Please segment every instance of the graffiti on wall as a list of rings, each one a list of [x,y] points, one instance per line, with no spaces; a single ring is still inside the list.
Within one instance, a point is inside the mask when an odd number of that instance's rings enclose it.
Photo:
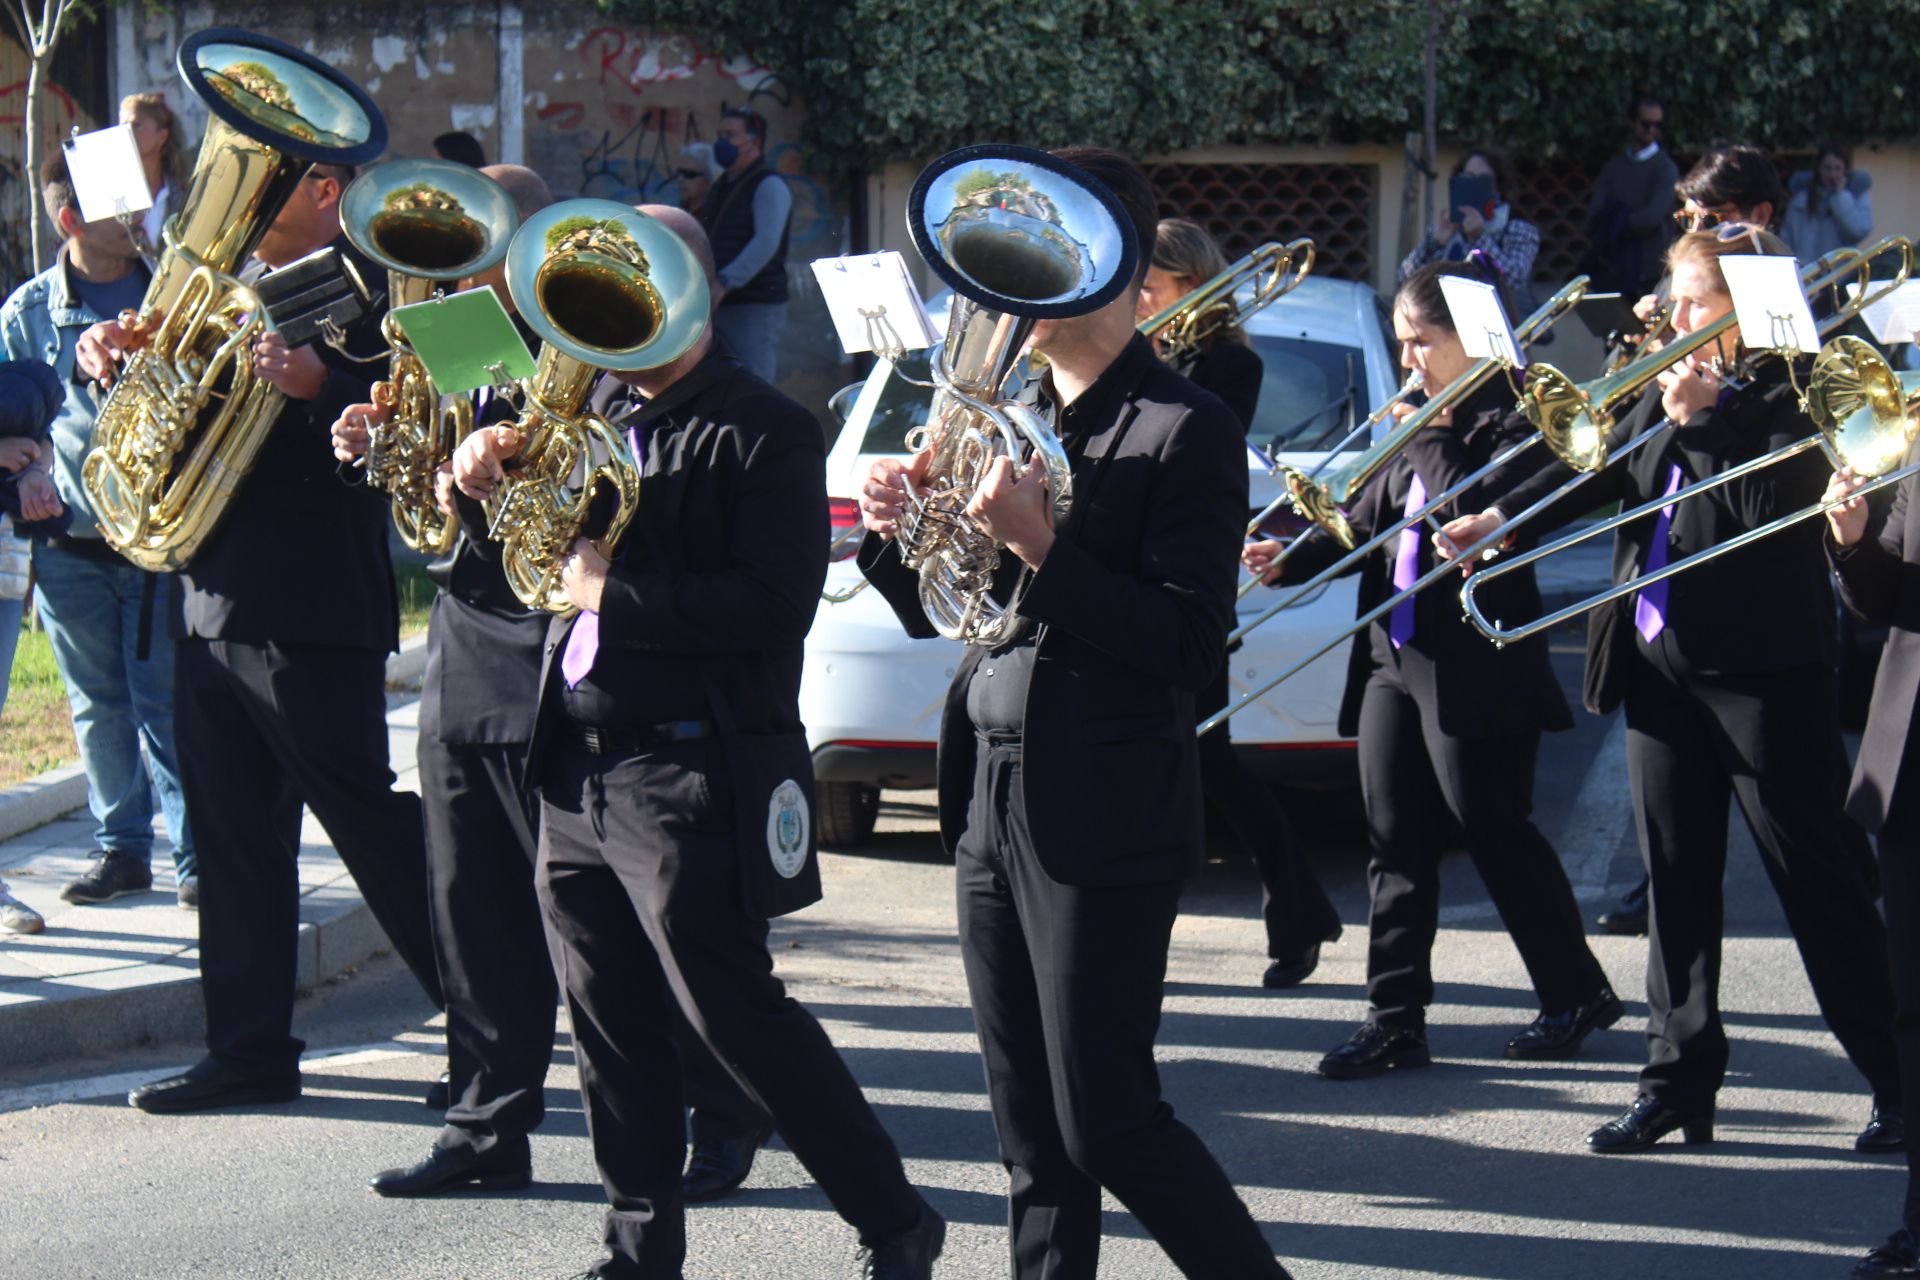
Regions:
[[[30,213],[38,183],[25,182],[25,118],[27,81],[24,77],[0,87],[0,297],[4,297],[36,273],[32,258]],[[49,154],[57,139],[66,135],[73,126],[90,127],[72,96],[61,86],[50,81],[43,86],[42,111],[42,156]],[[11,68],[13,59],[0,60],[0,69]],[[7,50],[23,61],[15,45]]]

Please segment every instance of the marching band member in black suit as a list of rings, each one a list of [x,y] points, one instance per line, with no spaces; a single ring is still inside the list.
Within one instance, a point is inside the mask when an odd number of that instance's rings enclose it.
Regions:
[[[1543,1012],[1506,1044],[1509,1058],[1570,1058],[1591,1031],[1611,1025],[1624,1011],[1586,942],[1572,888],[1552,846],[1531,822],[1532,788],[1540,734],[1572,728],[1571,716],[1552,671],[1545,636],[1497,650],[1466,622],[1449,592],[1428,590],[1402,604],[1354,638],[1340,718],[1341,733],[1356,734],[1372,851],[1367,1017],[1358,1031],[1319,1063],[1323,1076],[1348,1080],[1431,1063],[1424,1018],[1434,993],[1430,956],[1438,925],[1442,833],[1451,814],[1532,979]],[[1512,410],[1512,390],[1496,377],[1446,410],[1365,487],[1350,515],[1357,539],[1369,539],[1453,486],[1530,430]],[[1405,367],[1422,375],[1428,396],[1437,396],[1470,366],[1439,285],[1450,274],[1497,283],[1494,273],[1471,262],[1421,267],[1401,286],[1392,314]],[[1361,562],[1358,607],[1367,612],[1432,568],[1422,526],[1415,526]],[[1302,581],[1335,562],[1344,552],[1331,538],[1314,538],[1284,562],[1279,582]],[[1533,576],[1525,570],[1503,585],[1502,607],[1524,615],[1541,607]],[[1251,545],[1244,556],[1254,572],[1268,572],[1280,544],[1269,541]]]
[[[526,608],[511,590],[490,542],[462,534],[453,551],[429,570],[440,588],[433,607],[419,713],[418,749],[435,938],[447,1001],[449,1076],[445,1126],[424,1161],[374,1176],[369,1185],[382,1196],[420,1196],[462,1188],[515,1189],[531,1181],[529,1134],[544,1118],[543,1085],[554,1042],[556,988],[533,878],[538,808],[524,781],[550,614]],[[699,1087],[694,1122],[696,1153],[686,1194],[689,1200],[710,1199],[735,1187],[748,1173],[767,1119],[687,1035],[680,1048]],[[480,170],[508,190],[523,220],[554,202],[545,180],[520,165],[493,165]],[[380,422],[386,411],[370,403],[349,406],[332,430],[337,458],[350,463],[367,452],[369,422]],[[485,427],[514,418],[512,401],[484,387],[475,394],[476,422]],[[514,308],[503,261],[458,287],[490,286],[511,314]],[[445,502],[453,503],[451,462],[443,467]],[[540,340],[516,317],[524,339],[535,348]]]
[[[1920,780],[1912,772],[1919,762],[1908,748],[1920,687],[1920,502],[1913,501],[1914,477],[1898,483],[1890,510],[1870,525],[1867,499],[1857,498],[1829,512],[1828,560],[1836,573],[1842,601],[1863,623],[1890,628],[1874,684],[1865,732],[1846,805],[1846,814],[1877,838],[1895,1007],[1894,1038],[1898,1053],[1902,1099],[1907,1105],[1920,1096],[1920,806]],[[1907,1144],[1908,1178],[1900,1228],[1856,1266],[1853,1275],[1865,1277],[1920,1277],[1920,1148]],[[1829,483],[1826,500],[1838,501],[1862,483],[1844,468]]]
[[[1863,835],[1842,816],[1844,777],[1834,684],[1834,604],[1819,528],[1811,521],[1595,610],[1589,624],[1586,702],[1598,715],[1625,707],[1629,770],[1637,827],[1650,876],[1649,1057],[1634,1104],[1587,1139],[1595,1153],[1641,1151],[1677,1129],[1690,1144],[1711,1141],[1715,1101],[1730,1055],[1718,1004],[1728,801],[1736,799],[1754,835],[1828,1025],[1873,1089],[1874,1113],[1855,1145],[1862,1151],[1899,1150],[1904,1143],[1884,926],[1873,904],[1875,871]],[[1669,431],[1665,444],[1639,449],[1528,522],[1533,535],[1609,502],[1641,504],[1812,434],[1783,360],[1766,356],[1738,386],[1716,372],[1738,352],[1739,328],[1672,368],[1618,424],[1615,447],[1652,431]],[[1822,455],[1812,450],[1622,528],[1614,541],[1616,582],[1716,544],[1817,499],[1829,477]],[[1741,223],[1683,235],[1670,252],[1674,334],[1682,339],[1732,311],[1720,262],[1725,253],[1787,253],[1776,237]],[[1447,524],[1445,535],[1462,546],[1553,491],[1570,473],[1556,462],[1513,487],[1500,475],[1482,492],[1498,506]]]
[[[1222,662],[1247,498],[1247,470],[1237,425],[1223,404],[1165,368],[1134,329],[1138,275],[1112,304],[1076,319],[1039,321],[1031,341],[1051,362],[1037,395],[1073,461],[1073,506],[1065,526],[1053,530],[1045,483],[1014,478],[1002,458],[967,512],[1003,550],[1002,568],[1031,571],[1017,609],[1031,624],[1021,638],[992,652],[970,645],[954,677],[942,722],[938,764],[942,841],[956,857],[960,941],[1002,1158],[1011,1176],[1011,1271],[1016,1280],[1092,1280],[1097,1271],[1103,1186],[1131,1210],[1185,1276],[1224,1280],[1286,1276],[1219,1164],[1162,1099],[1153,1055],[1170,937],[1184,880],[1200,861],[1202,806],[1192,700]],[[862,567],[914,637],[935,635],[892,538],[915,467],[883,459],[864,482]],[[1153,191],[1134,163],[1114,152],[1077,148],[1055,153],[1111,187],[1133,220],[1142,262],[1150,256],[1156,221]]]
[[[388,937],[437,1006],[442,998],[430,927],[419,797],[395,790],[386,747],[384,657],[396,647],[398,622],[383,501],[363,488],[340,483],[328,431],[346,405],[364,397],[371,367],[267,334],[251,352],[256,372],[287,396],[278,418],[220,524],[183,571],[184,627],[176,662],[176,733],[188,808],[194,813],[202,884],[200,969],[206,1004],[208,1056],[186,1073],[133,1090],[131,1104],[154,1113],[288,1101],[300,1095],[299,1041],[291,1034],[298,904],[297,852],[302,803],[314,811]],[[266,232],[254,257],[274,269],[328,246],[352,254],[337,221],[338,196],[352,173],[338,166],[314,165]],[[92,376],[107,375],[125,335],[110,321],[82,337],[78,358]],[[348,329],[347,350],[385,353],[377,310]]]
[[[1309,867],[1287,816],[1270,791],[1249,772],[1234,753],[1227,722],[1199,739],[1201,774],[1206,801],[1253,859],[1263,880],[1263,913],[1270,963],[1263,976],[1264,987],[1285,989],[1303,983],[1318,965],[1322,943],[1336,941],[1341,933],[1340,918]],[[1138,311],[1143,320],[1164,310],[1228,268],[1224,253],[1203,227],[1184,219],[1161,219]],[[1252,428],[1265,368],[1237,325],[1217,332],[1177,354],[1171,366],[1203,390],[1213,393],[1233,412],[1243,435]],[[1196,714],[1202,721],[1228,704],[1228,660],[1196,698]]]
[[[679,1280],[685,1256],[683,1075],[674,1044],[676,1005],[714,1055],[771,1116],[784,1140],[863,1239],[866,1280],[926,1280],[944,1239],[944,1222],[907,1182],[897,1151],[821,1028],[772,973],[767,919],[820,896],[795,776],[810,767],[796,709],[803,643],[825,575],[826,521],[822,439],[815,419],[716,347],[710,322],[689,352],[665,367],[603,379],[592,408],[639,437],[644,466],[637,512],[612,563],[581,538],[563,576],[578,613],[551,622],[528,766],[540,794],[538,887],[569,1007],[594,1152],[610,1201],[605,1236],[609,1251],[589,1275]],[[456,453],[454,468],[470,530],[521,441],[505,427],[475,431]],[[692,246],[712,279],[712,253],[692,216],[664,206],[643,207]]]

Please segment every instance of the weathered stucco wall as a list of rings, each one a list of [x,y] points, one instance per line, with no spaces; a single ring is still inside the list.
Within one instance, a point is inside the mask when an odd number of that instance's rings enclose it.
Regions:
[[[8,292],[33,274],[29,212],[38,188],[37,178],[26,173],[25,105],[30,59],[11,35],[0,35],[0,293]],[[83,28],[66,39],[43,95],[41,153],[44,158],[75,125],[84,130],[99,126],[105,84],[98,73],[104,45],[98,28]]]

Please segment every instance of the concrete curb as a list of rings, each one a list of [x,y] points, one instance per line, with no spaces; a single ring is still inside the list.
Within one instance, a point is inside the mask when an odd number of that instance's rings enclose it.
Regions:
[[[84,771],[77,762],[37,776],[0,791],[0,841],[8,840],[62,817],[87,804],[87,784]]]

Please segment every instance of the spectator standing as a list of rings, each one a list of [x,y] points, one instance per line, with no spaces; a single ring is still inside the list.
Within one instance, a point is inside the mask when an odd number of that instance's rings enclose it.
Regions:
[[[1664,272],[1664,256],[1675,232],[1669,217],[1676,205],[1674,187],[1679,177],[1677,166],[1663,148],[1664,106],[1657,98],[1642,93],[1631,100],[1628,112],[1630,138],[1627,147],[1610,158],[1596,179],[1586,226],[1591,245],[1580,269],[1593,278],[1595,289],[1616,289],[1635,297],[1648,292]]]
[[[1790,194],[1782,226],[1783,237],[1801,262],[1811,262],[1838,248],[1864,243],[1873,226],[1870,196],[1871,176],[1852,167],[1850,149],[1830,142],[1821,147],[1814,170],[1796,172],[1789,181]]]
[[[1480,250],[1501,275],[1515,300],[1516,318],[1534,311],[1532,281],[1541,236],[1537,225],[1514,217],[1506,197],[1508,172],[1503,156],[1488,147],[1476,147],[1466,152],[1452,170],[1451,178],[1486,177],[1493,180],[1493,198],[1480,208],[1442,208],[1421,241],[1400,265],[1399,279],[1403,282],[1421,267],[1439,261],[1462,262],[1475,250]]]
[[[196,858],[177,768],[173,723],[174,646],[168,615],[169,578],[141,570],[120,557],[102,538],[79,475],[91,442],[96,409],[83,379],[75,381],[75,350],[79,337],[91,324],[141,304],[149,278],[132,236],[118,220],[83,221],[62,154],[55,153],[41,170],[43,200],[64,241],[55,264],[23,285],[0,308],[0,332],[9,358],[49,363],[64,386],[64,402],[52,424],[53,484],[75,516],[65,532],[37,538],[32,553],[42,617],[69,699],[95,827],[97,865],[63,889],[62,898],[77,904],[93,904],[151,890],[152,784],[157,787],[174,848],[175,890],[182,908],[197,908]]]
[[[767,125],[763,115],[742,107],[723,113],[712,156],[723,171],[710,188],[697,216],[711,239],[718,268],[714,325],[727,349],[762,380],[774,381],[778,343],[784,327],[788,300],[786,266],[792,198],[786,183],[765,161]]]
[[[439,158],[478,169],[484,168],[488,163],[482,145],[470,134],[464,131],[451,131],[437,136],[433,141],[433,149]]]
[[[179,123],[161,92],[127,95],[120,104],[120,121],[131,128],[153,204],[142,216],[135,233],[143,255],[152,261],[163,248],[163,230],[189,180],[189,169]]]
[[[714,159],[712,143],[690,142],[682,146],[676,174],[678,181],[678,205],[685,211],[698,214],[714,181],[723,171]]]

